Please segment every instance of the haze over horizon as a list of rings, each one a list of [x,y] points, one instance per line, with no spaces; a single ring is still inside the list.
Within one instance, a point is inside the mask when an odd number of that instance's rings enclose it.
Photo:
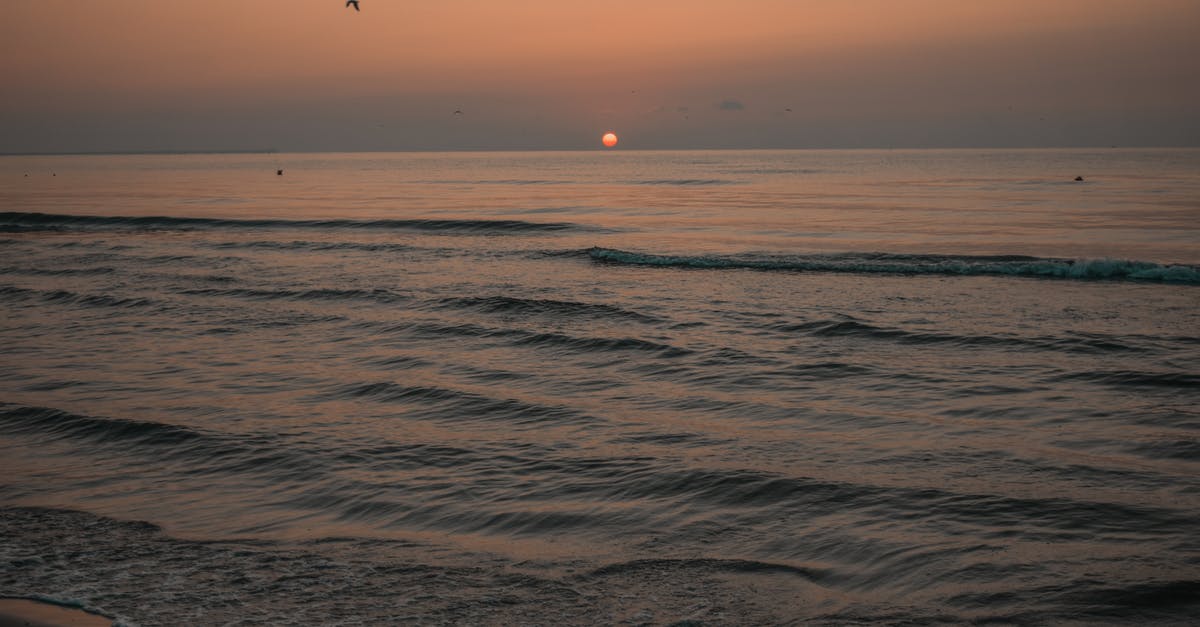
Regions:
[[[0,104],[0,152],[199,151],[531,150],[600,148],[600,135],[614,129],[621,137],[620,149],[1123,146],[1198,146],[1200,138],[1200,4],[1191,0],[994,1],[768,0],[557,2],[539,0],[502,4],[480,0],[418,1],[364,0],[361,13],[346,9],[340,0],[111,1],[44,0],[11,5],[0,28],[0,71],[6,96]]]

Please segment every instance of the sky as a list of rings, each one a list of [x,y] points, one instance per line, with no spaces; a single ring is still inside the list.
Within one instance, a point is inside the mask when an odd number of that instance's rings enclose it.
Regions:
[[[0,152],[53,152],[263,150],[298,151],[603,149],[599,138],[610,129],[621,137],[618,149],[1110,146],[1200,146],[1200,0],[361,0],[361,13],[345,7],[343,0],[3,0],[0,50]]]

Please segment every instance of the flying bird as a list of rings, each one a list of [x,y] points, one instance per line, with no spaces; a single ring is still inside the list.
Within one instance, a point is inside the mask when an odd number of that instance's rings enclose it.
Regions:
[[[360,10],[359,5],[359,0],[347,0],[346,5],[344,6],[348,7],[353,6],[356,12]]]

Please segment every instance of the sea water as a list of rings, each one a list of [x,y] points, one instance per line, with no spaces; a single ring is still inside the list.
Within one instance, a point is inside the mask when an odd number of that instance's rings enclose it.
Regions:
[[[784,151],[67,156],[0,159],[0,594],[77,603],[134,624],[520,624],[1189,623],[1200,608],[1200,150]]]

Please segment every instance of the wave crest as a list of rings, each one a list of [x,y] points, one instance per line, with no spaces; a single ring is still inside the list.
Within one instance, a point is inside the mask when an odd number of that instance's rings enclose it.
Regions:
[[[602,262],[623,265],[701,269],[733,269],[771,271],[863,273],[868,274],[927,274],[973,276],[1003,276],[1087,280],[1122,280],[1190,284],[1200,284],[1200,267],[1188,265],[1166,265],[1143,261],[1110,259],[1084,259],[1076,260],[1022,256],[975,256],[860,253],[802,255],[666,255],[634,252],[604,248],[592,248],[586,252],[591,259]]]
[[[0,212],[0,231],[58,231],[68,229],[158,229],[163,230],[265,228],[315,229],[408,230],[473,234],[493,234],[564,231],[586,229],[582,225],[558,222],[531,222],[519,220],[447,219],[320,219],[300,220],[278,219],[233,219],[151,216],[144,217],[67,215],[23,212]]]

